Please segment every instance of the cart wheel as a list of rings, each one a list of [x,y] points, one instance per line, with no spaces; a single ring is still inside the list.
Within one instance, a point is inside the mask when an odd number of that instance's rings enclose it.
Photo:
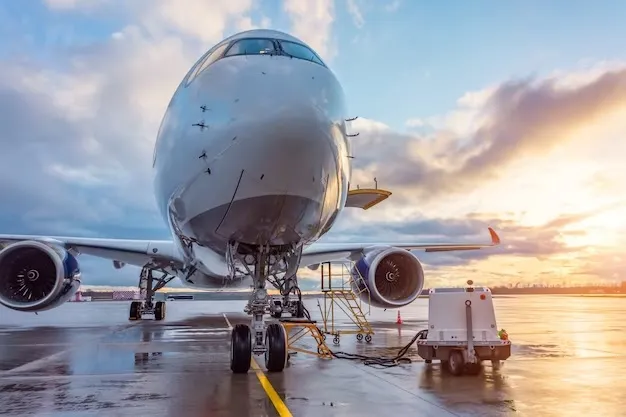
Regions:
[[[465,363],[463,355],[461,351],[455,349],[450,352],[449,358],[447,362],[447,368],[450,373],[455,376],[460,376],[463,372],[465,367]]]
[[[324,333],[322,333],[322,338],[325,342],[326,338],[326,334]]]
[[[340,340],[339,336],[335,336],[333,339],[333,343],[336,345],[339,345],[340,341]]]
[[[356,337],[358,341],[362,341],[363,339],[363,334],[359,333],[356,336]]]
[[[466,374],[474,376],[479,375],[482,369],[482,364],[479,362],[475,363],[467,363],[465,367],[465,372]]]
[[[365,337],[365,341],[368,343],[370,343],[372,339],[371,335],[369,334],[368,333]]]

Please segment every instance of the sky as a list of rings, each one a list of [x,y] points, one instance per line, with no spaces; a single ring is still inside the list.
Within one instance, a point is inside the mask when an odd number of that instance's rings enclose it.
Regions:
[[[496,229],[503,244],[494,250],[457,253],[416,253],[425,268],[426,286],[464,283],[468,278],[485,285],[550,284],[626,281],[626,258],[621,251],[626,243],[626,144],[626,97],[625,2],[608,0],[595,7],[583,1],[515,1],[432,2],[411,0],[23,0],[0,3],[0,233],[148,239],[162,239],[170,237],[156,209],[152,185],[151,158],[159,123],[176,85],[200,56],[221,39],[244,29],[270,28],[289,32],[311,45],[331,67],[343,85],[351,115],[360,117],[353,123],[354,184],[369,188],[377,177],[378,186],[393,192],[392,197],[370,210],[347,209],[324,241],[480,241],[489,242],[488,225]],[[109,262],[85,256],[81,260],[85,285],[137,285],[138,268],[113,269]],[[315,287],[318,275],[302,270],[303,287]]]

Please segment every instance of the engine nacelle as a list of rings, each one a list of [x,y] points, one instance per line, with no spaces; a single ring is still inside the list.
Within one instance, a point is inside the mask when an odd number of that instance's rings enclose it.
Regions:
[[[42,311],[56,307],[69,300],[79,288],[81,283],[79,266],[76,258],[65,249],[35,241],[22,241],[10,245],[0,251],[0,304],[17,311]]]
[[[353,282],[353,289],[361,299],[373,306],[381,308],[395,308],[404,306],[411,303],[420,295],[424,285],[424,275],[422,266],[418,259],[409,251],[394,247],[374,247],[366,250],[364,256],[355,264],[352,273],[355,278]]]

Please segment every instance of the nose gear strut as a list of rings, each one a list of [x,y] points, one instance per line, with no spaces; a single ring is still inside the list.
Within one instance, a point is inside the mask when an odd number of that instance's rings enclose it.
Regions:
[[[270,314],[277,319],[285,310],[291,312],[293,316],[302,317],[305,310],[302,305],[301,294],[297,285],[296,271],[298,266],[302,248],[291,248],[280,252],[275,249],[264,246],[260,246],[253,251],[248,251],[244,254],[240,252],[237,243],[233,243],[228,251],[229,269],[233,274],[243,272],[240,265],[246,270],[248,276],[252,277],[252,291],[244,311],[251,316],[251,326],[239,324],[233,328],[231,342],[231,370],[235,373],[246,373],[249,369],[252,354],[259,355],[264,355],[266,369],[271,372],[281,372],[286,365],[288,356],[287,345],[287,335],[285,329],[280,322],[265,322],[264,318],[265,314]],[[269,282],[280,291],[283,299],[282,306],[277,305],[268,295],[265,282]],[[299,298],[297,302],[292,302],[289,297],[292,291],[297,291]]]

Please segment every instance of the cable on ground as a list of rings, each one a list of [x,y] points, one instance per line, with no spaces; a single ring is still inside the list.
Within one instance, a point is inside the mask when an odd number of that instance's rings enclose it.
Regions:
[[[400,349],[395,357],[391,357],[369,356],[343,352],[337,352],[329,351],[334,357],[340,359],[357,360],[361,360],[366,366],[370,366],[384,368],[389,368],[397,366],[403,363],[412,363],[411,359],[404,357],[408,352],[411,346],[419,339],[424,339],[427,337],[428,329],[423,329],[416,334],[409,343]]]
[[[384,368],[389,368],[397,366],[403,363],[412,363],[411,359],[404,357],[408,352],[411,346],[419,339],[427,339],[428,329],[423,329],[416,334],[409,343],[400,349],[395,357],[368,356],[364,355],[342,352],[334,352],[329,349],[332,356],[339,359],[356,360],[361,360],[367,366],[379,367]],[[309,312],[302,301],[302,294],[299,287],[295,285],[294,289],[298,297],[300,306],[302,307],[304,315],[311,322],[311,317]]]

